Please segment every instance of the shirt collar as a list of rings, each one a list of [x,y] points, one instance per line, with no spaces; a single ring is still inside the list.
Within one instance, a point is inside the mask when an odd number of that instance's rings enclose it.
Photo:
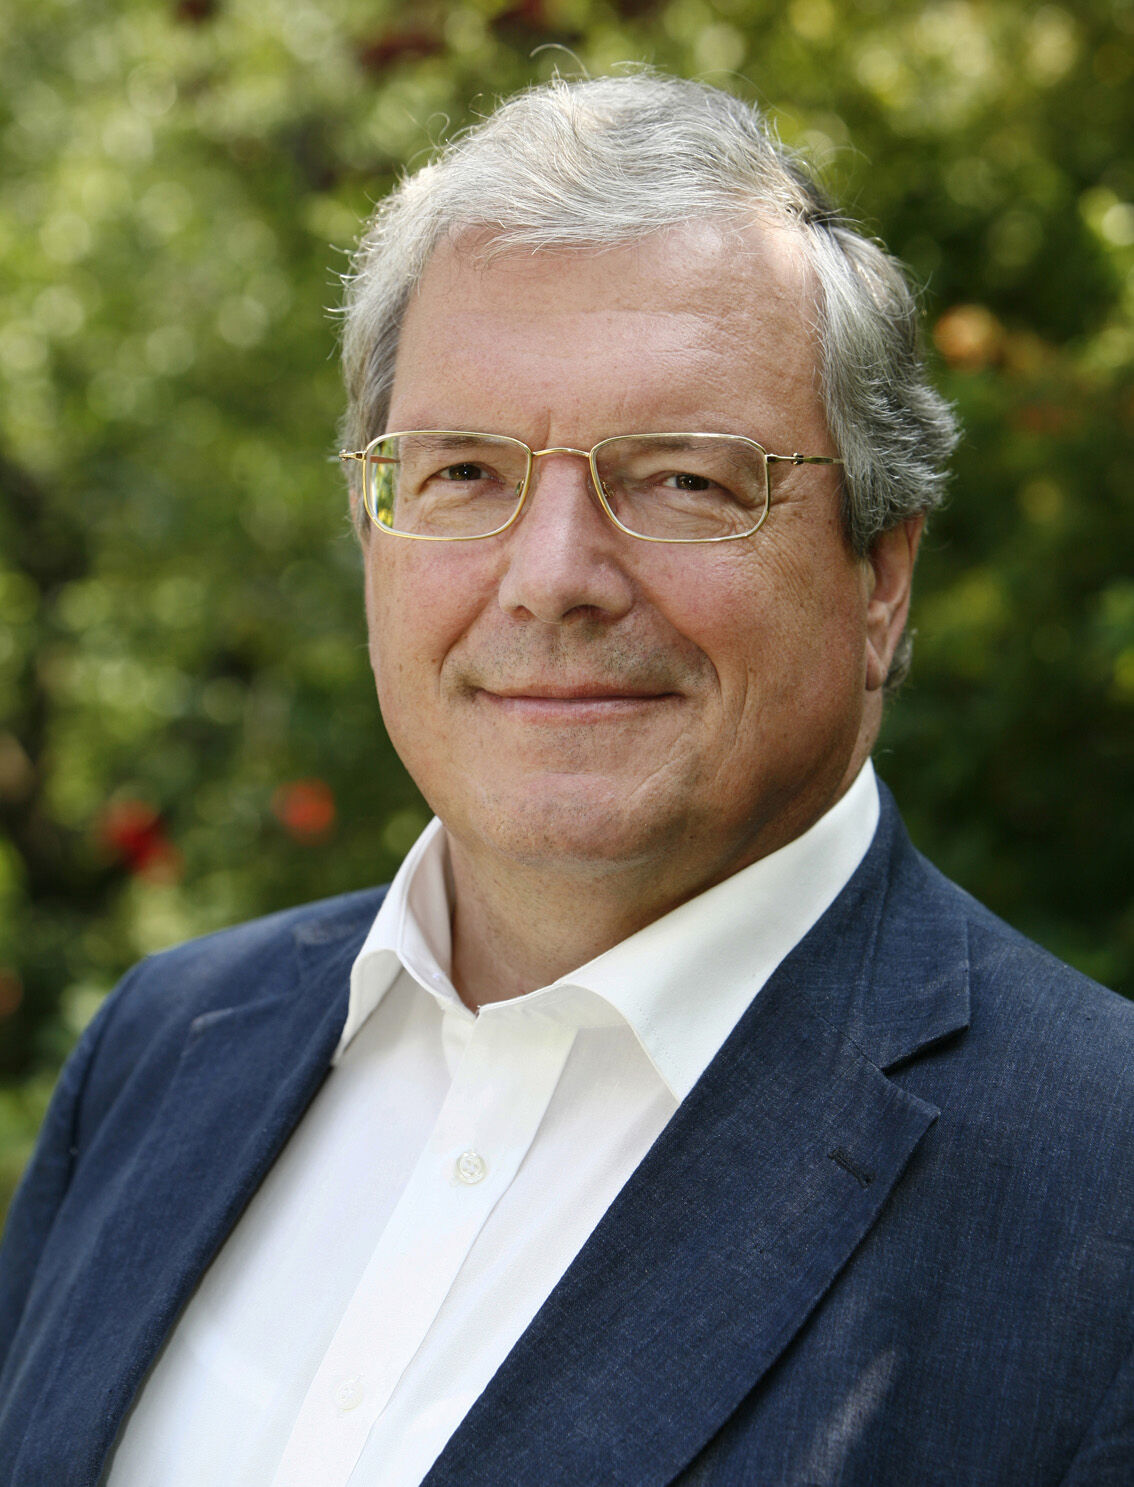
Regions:
[[[511,1001],[486,1005],[480,1016],[520,1007],[591,1026],[612,1021],[628,1024],[668,1088],[679,1102],[687,1095],[755,996],[780,963],[824,913],[852,875],[868,849],[880,815],[877,785],[869,759],[847,793],[801,836],[682,905],[558,981]],[[435,818],[420,836],[396,876],[352,968],[349,1009],[335,1062],[404,968],[447,1011],[472,1018],[449,981],[451,899],[444,828]]]
[[[380,1002],[403,968],[442,1004],[456,1009],[463,1006],[447,974],[451,963],[451,896],[448,879],[448,855],[443,827],[439,819],[433,818],[413,845],[391,883],[366,938],[352,966],[348,1014],[333,1059],[335,1063]]]

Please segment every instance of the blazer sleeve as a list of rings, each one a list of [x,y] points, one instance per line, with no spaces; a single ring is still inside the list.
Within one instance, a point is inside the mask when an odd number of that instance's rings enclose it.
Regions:
[[[4,1367],[11,1344],[20,1323],[39,1260],[67,1190],[80,1148],[80,1117],[89,1075],[105,1030],[142,966],[135,966],[101,1007],[62,1070],[33,1154],[10,1207],[0,1252],[0,1373]]]
[[[1066,1473],[1059,1487],[1129,1487],[1134,1466],[1134,1349],[1132,1349],[1117,1372]]]

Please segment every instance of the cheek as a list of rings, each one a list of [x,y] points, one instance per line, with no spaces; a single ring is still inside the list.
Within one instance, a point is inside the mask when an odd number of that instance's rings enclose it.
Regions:
[[[783,708],[800,713],[832,703],[835,695],[861,688],[865,664],[865,582],[860,566],[837,551],[824,563],[815,563],[809,543],[748,555],[748,562],[718,562],[698,574],[698,582],[669,590],[682,593],[680,611],[671,603],[668,608],[671,619],[707,655],[717,673],[724,711],[748,726],[773,724],[772,711]]]
[[[368,565],[366,577],[366,603],[369,655],[383,716],[392,735],[397,731],[399,717],[407,704],[415,704],[412,691],[425,680],[426,671],[421,656],[428,653],[429,637],[421,631],[423,620],[433,615],[433,608],[415,602],[414,586],[396,557],[383,550]]]
[[[768,554],[759,557],[739,544],[734,548],[681,553],[678,560],[653,575],[650,598],[670,623],[708,657],[726,692],[731,682],[762,672],[779,654],[797,631],[809,590],[805,576]]]
[[[365,595],[370,658],[384,711],[413,696],[420,700],[436,693],[444,662],[474,623],[491,596],[491,583],[485,578],[483,560],[477,565],[473,560],[479,555],[457,551],[447,545],[440,551],[425,544],[399,543],[395,549],[390,542],[369,558],[365,576]]]

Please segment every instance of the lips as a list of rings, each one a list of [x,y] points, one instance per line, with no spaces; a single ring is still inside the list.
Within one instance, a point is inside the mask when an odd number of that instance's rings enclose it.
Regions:
[[[679,695],[671,691],[628,689],[624,686],[585,683],[570,685],[527,684],[524,689],[477,689],[473,699],[501,719],[506,718],[525,727],[551,727],[556,728],[630,723],[673,703]]]
[[[540,700],[573,702],[620,700],[628,701],[652,699],[676,695],[671,689],[620,683],[583,681],[574,683],[557,682],[553,683],[539,682],[501,686],[483,686],[479,689],[501,700]]]

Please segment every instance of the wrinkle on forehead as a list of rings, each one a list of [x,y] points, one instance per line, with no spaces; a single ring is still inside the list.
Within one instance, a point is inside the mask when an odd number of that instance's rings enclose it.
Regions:
[[[474,404],[488,418],[499,381],[501,411],[513,401],[516,376],[522,374],[525,396],[545,405],[547,432],[532,425],[529,439],[579,446],[613,434],[662,427],[669,407],[686,409],[681,428],[697,427],[767,436],[769,409],[754,403],[752,426],[725,430],[714,409],[735,402],[737,367],[751,365],[752,348],[767,348],[762,386],[775,388],[782,403],[817,393],[813,278],[799,230],[792,226],[709,222],[678,227],[612,248],[516,250],[487,257],[477,236],[444,243],[434,252],[407,312],[402,340],[421,352],[423,334],[435,366],[455,357],[477,383]],[[572,428],[572,382],[601,367],[616,393],[603,428]],[[428,405],[429,382],[419,375],[409,377],[415,396],[407,403],[398,397],[408,379],[395,377],[394,398],[399,426],[425,426],[450,410]],[[452,322],[437,313],[439,306],[452,306]],[[523,431],[501,425],[493,430],[524,436]]]

